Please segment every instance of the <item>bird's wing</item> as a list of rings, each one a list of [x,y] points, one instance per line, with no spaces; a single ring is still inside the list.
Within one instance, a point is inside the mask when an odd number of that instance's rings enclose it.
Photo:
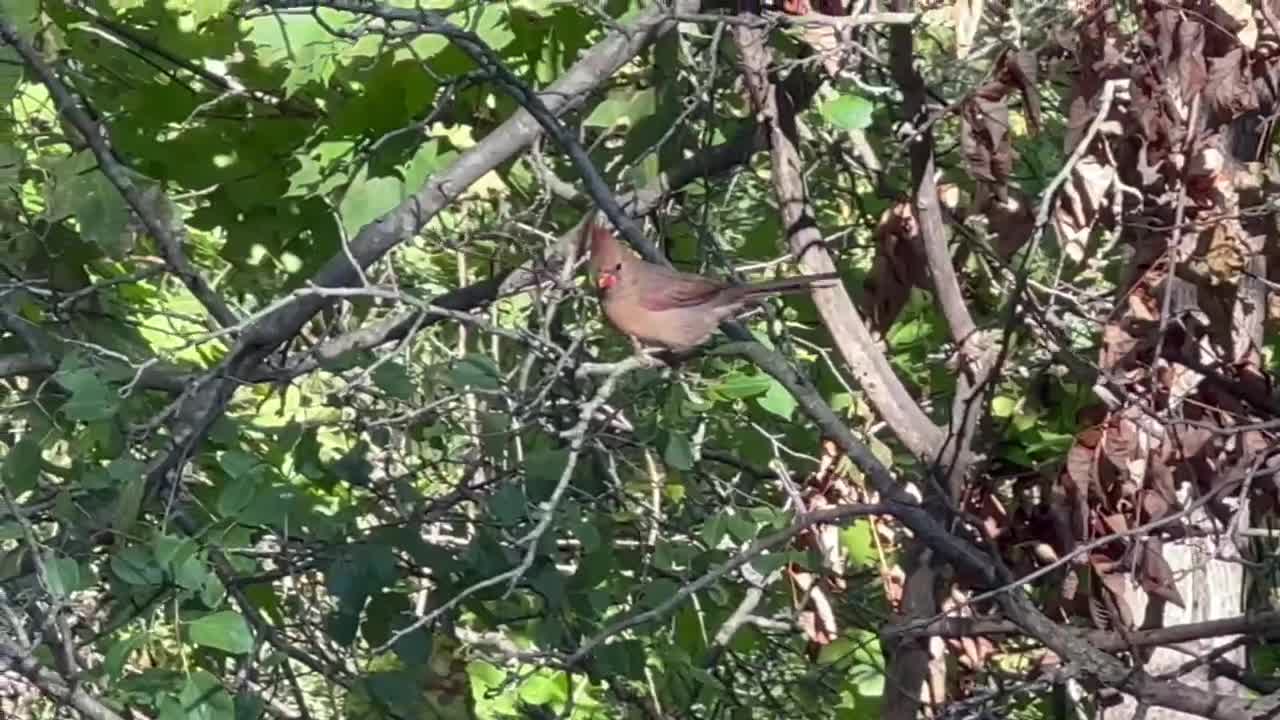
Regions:
[[[643,292],[638,293],[638,300],[641,306],[650,311],[661,311],[703,305],[709,302],[725,289],[724,284],[699,276],[676,272],[660,266],[645,269],[652,270]]]

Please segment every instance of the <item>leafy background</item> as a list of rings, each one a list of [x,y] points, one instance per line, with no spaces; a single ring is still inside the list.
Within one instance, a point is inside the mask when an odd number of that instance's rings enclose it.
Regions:
[[[74,688],[119,717],[161,718],[878,717],[887,663],[878,634],[900,599],[902,529],[874,515],[843,522],[833,553],[774,535],[794,527],[801,490],[838,481],[853,500],[872,498],[859,469],[826,446],[786,386],[741,357],[712,351],[673,370],[649,369],[608,376],[579,368],[627,358],[629,345],[603,325],[587,284],[546,280],[478,308],[433,315],[429,302],[554,258],[592,204],[562,148],[543,138],[465,187],[441,188],[451,201],[363,276],[369,289],[327,298],[311,282],[324,267],[343,262],[357,236],[477,150],[518,107],[491,72],[444,35],[386,28],[371,16],[319,7],[288,10],[221,0],[1,0],[2,14],[82,100],[149,210],[179,232],[181,252],[241,323],[222,328],[165,247],[101,170],[99,159],[15,49],[0,48],[0,384],[4,493],[0,522],[4,657],[37,664],[9,677],[5,712],[44,718],[72,712],[34,688]],[[663,179],[704,150],[732,143],[753,122],[728,26],[703,19],[662,36],[561,118],[616,189],[659,189],[646,228],[677,266],[743,278],[791,270],[767,165],[762,158],[667,189]],[[850,291],[860,294],[882,244],[883,215],[911,185],[883,27],[858,29],[865,56],[827,81],[799,114],[812,206]],[[550,85],[606,35],[652,8],[645,2],[391,2],[388,7],[435,10],[483,42],[524,85]],[[989,447],[1011,477],[1060,460],[1071,446],[1090,387],[1035,346],[1015,350],[989,404]],[[755,338],[786,355],[882,463],[908,479],[921,465],[892,439],[843,365],[810,300],[787,298],[748,319]],[[906,287],[881,343],[895,370],[935,419],[946,417],[958,380],[947,362],[947,328],[928,293]],[[978,47],[957,64],[952,10],[924,11],[915,27],[920,72],[943,97],[961,97],[996,63],[995,38],[1015,26],[1024,45],[1047,42],[1053,11],[1032,7],[984,26]],[[178,433],[241,346],[245,328],[287,305],[320,297],[323,308],[235,387],[192,446]],[[1062,87],[1047,79],[1039,134],[1016,111],[1010,121],[1017,187],[1036,198],[1064,161]],[[1003,320],[1010,287],[986,255],[967,264],[965,292],[987,326]],[[769,35],[783,67],[796,75],[815,71],[814,36],[782,24]],[[976,187],[959,160],[959,122],[944,114],[936,126],[945,179],[966,194]],[[1080,281],[1080,294],[1100,298],[1114,288],[1118,252]],[[1052,283],[1061,252],[1049,243],[1027,250],[1030,276]],[[1011,717],[1045,717],[1045,687],[1032,685],[1005,708]],[[1015,648],[991,662],[990,687],[1025,673],[1029,660]],[[724,562],[764,538],[770,550],[715,578]],[[1082,325],[1073,350],[1096,356],[1100,328]],[[868,168],[861,145],[881,153],[885,170]],[[809,585],[824,579],[821,609]]]

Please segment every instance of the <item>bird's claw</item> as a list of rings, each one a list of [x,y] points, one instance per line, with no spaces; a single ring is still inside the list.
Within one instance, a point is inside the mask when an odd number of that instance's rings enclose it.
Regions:
[[[667,366],[661,359],[657,358],[654,354],[657,350],[645,350],[637,353],[643,365],[647,368],[654,369]]]
[[[657,368],[666,365],[661,359],[655,357],[655,353],[660,352],[660,349],[647,348],[636,338],[632,337],[631,339],[635,353],[645,368]]]

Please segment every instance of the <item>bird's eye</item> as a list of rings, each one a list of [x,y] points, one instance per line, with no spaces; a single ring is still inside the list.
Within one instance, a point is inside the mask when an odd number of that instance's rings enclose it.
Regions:
[[[614,272],[616,272],[620,271],[622,267],[622,262],[621,264],[620,262],[616,264],[614,268]]]

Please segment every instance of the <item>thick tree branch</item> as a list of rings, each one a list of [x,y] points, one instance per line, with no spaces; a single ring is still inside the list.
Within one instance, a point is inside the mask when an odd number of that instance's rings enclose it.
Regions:
[[[1123,635],[1107,630],[1089,630],[1084,633],[1084,638],[1098,649],[1110,652],[1126,651],[1130,648],[1177,644],[1202,639],[1229,635],[1244,634],[1260,637],[1272,637],[1280,634],[1280,612],[1266,611],[1229,618],[1143,630],[1129,631]],[[930,635],[949,638],[1007,635],[1021,633],[1021,628],[1017,624],[1002,620],[946,617],[937,619],[923,627],[901,626],[887,626],[881,633],[882,637],[925,636]]]
[[[767,33],[749,25],[734,26],[734,35],[743,63],[743,74],[756,114],[768,133],[773,163],[772,177],[791,251],[807,274],[835,272],[836,267],[825,247],[808,205],[808,198],[803,178],[803,166],[794,138],[794,126],[781,106],[788,101],[769,77],[770,54],[766,44]],[[840,285],[813,288],[812,297],[845,362],[877,411],[907,448],[918,457],[928,461],[937,455],[943,444],[943,433],[920,408],[897,377],[884,354],[878,351],[866,325],[845,288]]]

